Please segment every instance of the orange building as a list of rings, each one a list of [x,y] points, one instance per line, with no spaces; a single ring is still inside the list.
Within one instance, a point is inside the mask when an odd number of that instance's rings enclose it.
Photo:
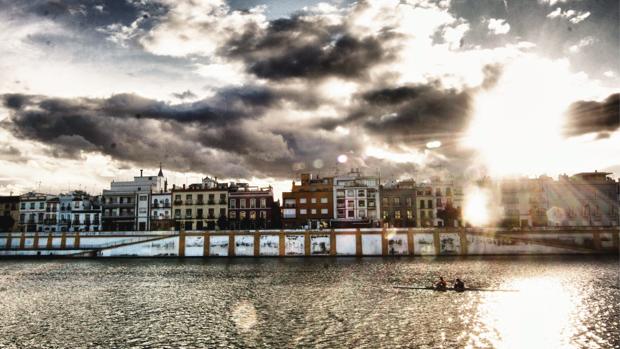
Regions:
[[[288,229],[303,228],[317,229],[318,228],[326,228],[330,226],[330,222],[334,216],[333,211],[333,177],[328,177],[320,178],[318,175],[315,179],[310,173],[301,174],[301,183],[292,182],[292,191],[283,193],[282,221],[283,227]]]

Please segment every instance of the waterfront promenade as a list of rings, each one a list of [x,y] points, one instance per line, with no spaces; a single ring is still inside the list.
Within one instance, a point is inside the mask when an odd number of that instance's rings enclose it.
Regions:
[[[144,257],[271,257],[302,256],[411,256],[525,254],[581,254],[602,253],[617,254],[619,250],[619,228],[546,228],[526,230],[487,228],[434,229],[399,228],[381,229],[283,230],[233,231],[177,231],[46,233],[0,233],[0,256],[61,256],[84,257],[121,257],[125,256]]]

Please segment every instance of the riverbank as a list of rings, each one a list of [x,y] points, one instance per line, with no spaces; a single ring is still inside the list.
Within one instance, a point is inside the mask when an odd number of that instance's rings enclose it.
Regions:
[[[267,257],[312,256],[428,256],[453,255],[457,256],[478,255],[585,254],[619,254],[620,229],[616,228],[550,228],[531,230],[497,229],[440,229],[394,228],[390,229],[343,229],[312,231],[289,230],[233,231],[206,231],[92,232],[66,233],[0,233],[0,257],[186,257]]]

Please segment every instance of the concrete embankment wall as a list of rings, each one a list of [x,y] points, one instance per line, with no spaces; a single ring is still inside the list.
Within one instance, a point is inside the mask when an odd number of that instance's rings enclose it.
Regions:
[[[107,257],[130,256],[148,257],[157,256],[207,257],[298,256],[379,256],[402,255],[430,256],[445,255],[545,254],[603,253],[619,253],[619,228],[563,229],[545,229],[522,231],[494,229],[462,229],[456,230],[434,229],[345,229],[314,231],[286,230],[239,231],[121,232],[43,233],[0,233],[0,256],[96,256]]]

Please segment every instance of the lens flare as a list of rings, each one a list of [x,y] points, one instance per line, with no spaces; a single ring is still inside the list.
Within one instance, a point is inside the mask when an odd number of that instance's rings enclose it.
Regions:
[[[340,163],[345,163],[349,160],[348,159],[347,155],[343,154],[342,154],[338,156],[337,161]]]
[[[435,140],[437,141],[431,141],[426,144],[426,147],[429,149],[433,149],[441,147],[442,144],[441,141]]]
[[[475,187],[470,189],[466,196],[463,213],[465,221],[475,226],[481,226],[489,223],[490,216],[489,211],[489,194],[481,188]]]

